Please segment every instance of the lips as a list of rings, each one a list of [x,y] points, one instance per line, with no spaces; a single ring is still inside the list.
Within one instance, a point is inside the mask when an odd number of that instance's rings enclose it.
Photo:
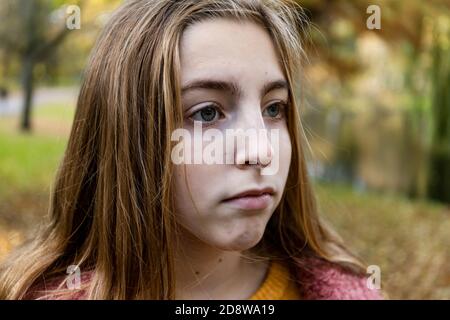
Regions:
[[[231,197],[224,200],[224,201],[228,201],[233,199],[247,197],[256,197],[261,196],[265,194],[272,195],[274,194],[274,189],[269,187],[261,189],[254,189],[245,191],[237,194]]]
[[[244,191],[222,201],[232,206],[239,209],[246,210],[255,210],[267,208],[273,199],[274,191],[272,188],[264,188],[262,189],[255,189]]]

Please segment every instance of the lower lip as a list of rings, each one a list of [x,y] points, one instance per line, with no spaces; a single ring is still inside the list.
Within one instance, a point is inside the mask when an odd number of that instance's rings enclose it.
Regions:
[[[266,193],[259,196],[248,196],[230,199],[225,201],[224,202],[232,205],[244,210],[257,210],[264,209],[268,207],[272,199],[272,195]]]

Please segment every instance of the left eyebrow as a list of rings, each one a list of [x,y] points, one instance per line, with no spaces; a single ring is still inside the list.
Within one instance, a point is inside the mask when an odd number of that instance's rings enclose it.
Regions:
[[[190,90],[199,89],[204,89],[225,91],[237,97],[241,97],[243,91],[241,87],[237,83],[219,80],[207,79],[200,79],[190,82],[181,88],[182,95],[183,94]],[[264,85],[261,91],[261,96],[265,95],[271,91],[277,89],[284,89],[288,90],[288,85],[286,81],[282,79],[271,81]]]

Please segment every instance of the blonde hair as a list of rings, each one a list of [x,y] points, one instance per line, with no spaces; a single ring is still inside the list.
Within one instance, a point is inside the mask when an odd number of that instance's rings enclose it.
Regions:
[[[173,251],[176,226],[172,200],[172,164],[170,160],[171,143],[167,140],[172,131],[182,125],[182,112],[180,100],[180,60],[179,45],[183,30],[188,26],[204,19],[225,18],[255,22],[264,27],[270,35],[279,54],[282,67],[289,85],[291,107],[288,116],[288,128],[292,144],[292,159],[288,180],[281,202],[266,228],[263,238],[254,250],[258,255],[274,258],[299,260],[306,255],[313,255],[351,268],[356,271],[363,271],[361,261],[347,250],[340,239],[324,222],[319,215],[311,183],[308,179],[304,154],[305,139],[294,89],[305,56],[301,39],[307,22],[303,11],[294,1],[264,0],[140,0],[126,2],[109,20],[96,44],[85,72],[77,103],[76,112],[68,144],[53,187],[49,211],[50,221],[40,229],[35,238],[29,240],[11,254],[3,263],[0,270],[0,299],[22,299],[32,285],[47,278],[65,273],[67,266],[76,264],[82,270],[95,270],[87,289],[89,299],[174,299],[175,285]]]

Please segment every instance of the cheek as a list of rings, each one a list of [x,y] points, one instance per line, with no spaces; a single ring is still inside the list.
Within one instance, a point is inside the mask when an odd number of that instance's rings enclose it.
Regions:
[[[288,174],[292,156],[292,148],[290,136],[286,128],[285,130],[280,130],[280,134],[279,155],[279,159],[280,175],[285,181],[287,178],[287,174]]]
[[[288,132],[285,133],[286,137],[282,140],[284,141],[284,145],[282,146],[283,150],[282,155],[282,159],[284,166],[288,169],[290,165],[291,161],[292,153],[292,149],[291,140],[289,135]]]
[[[219,178],[224,175],[220,172],[223,166],[205,165],[187,165],[185,166],[178,166],[174,171],[174,207],[177,223],[191,234],[207,243],[213,243],[220,242],[220,238],[219,234],[223,234],[223,228],[219,227],[217,216],[216,207],[219,200],[218,194],[220,194],[221,184]]]
[[[210,211],[216,200],[216,194],[218,193],[220,186],[220,181],[216,181],[221,177],[220,169],[221,170],[220,166],[198,165],[182,165],[174,167],[174,195],[175,211],[183,219],[201,219],[205,213]]]

